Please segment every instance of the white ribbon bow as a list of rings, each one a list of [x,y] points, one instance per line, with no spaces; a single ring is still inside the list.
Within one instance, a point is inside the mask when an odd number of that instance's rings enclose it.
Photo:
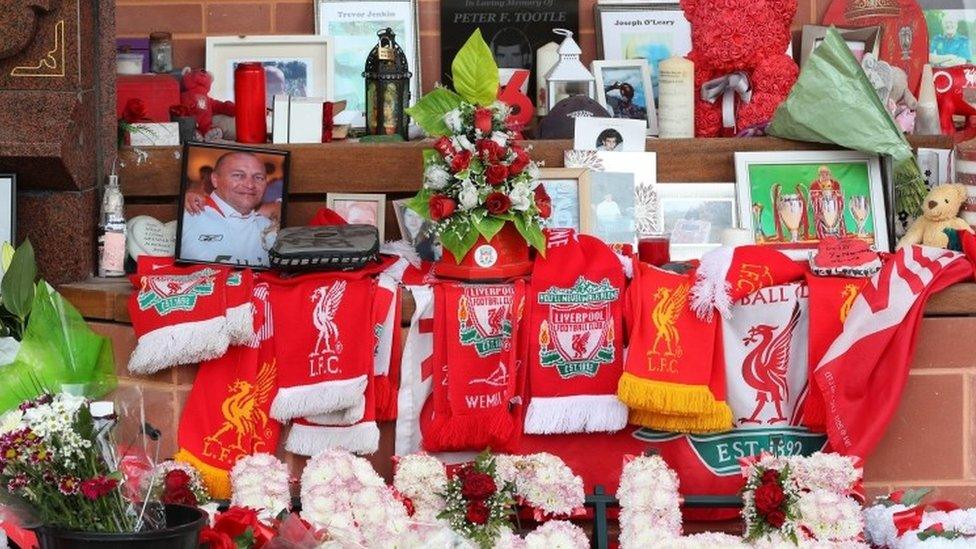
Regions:
[[[751,102],[752,90],[747,73],[743,71],[737,71],[708,81],[701,86],[701,99],[713,103],[721,96],[722,100],[722,109],[723,127],[735,129],[735,98],[737,94],[743,103]]]

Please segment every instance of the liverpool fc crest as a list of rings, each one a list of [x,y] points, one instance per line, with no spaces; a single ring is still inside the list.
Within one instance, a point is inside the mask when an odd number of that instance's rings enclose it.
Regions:
[[[483,358],[509,348],[512,331],[512,323],[510,315],[514,293],[514,286],[465,286],[458,304],[459,340],[462,345],[473,346],[479,357]]]
[[[612,362],[615,356],[614,341],[614,321],[610,306],[618,297],[619,291],[611,286],[607,278],[598,284],[580,277],[571,288],[552,287],[538,295],[538,303],[549,307],[548,318],[541,323],[539,334],[539,359],[542,366],[554,367],[564,380],[579,375],[595,377],[601,365]]]
[[[196,306],[198,296],[207,296],[213,294],[216,271],[205,269],[196,273],[185,275],[175,275],[162,277],[144,276],[138,296],[138,308],[143,311],[153,307],[160,316],[164,316],[174,311],[192,311]]]

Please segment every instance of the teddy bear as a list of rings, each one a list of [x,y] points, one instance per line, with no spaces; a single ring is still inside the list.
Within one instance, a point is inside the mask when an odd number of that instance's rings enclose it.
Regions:
[[[722,135],[734,135],[737,131],[751,133],[768,123],[778,105],[786,98],[797,78],[799,70],[796,64],[786,53],[791,40],[790,26],[797,9],[797,0],[681,0],[680,4],[692,29],[692,50],[687,56],[695,65],[696,106],[695,111],[696,136],[711,137]],[[721,91],[711,101],[703,99],[700,91],[706,83],[712,84],[741,71],[748,79],[748,86],[740,87],[736,93],[734,121],[727,119],[723,125],[723,95]]]
[[[924,200],[922,206],[922,215],[912,223],[908,230],[898,243],[898,248],[916,244],[944,248],[949,246],[949,235],[944,232],[948,229],[963,230],[973,234],[973,229],[962,219],[956,216],[967,197],[966,187],[961,184],[944,184],[933,187]]]
[[[878,59],[872,53],[866,53],[861,61],[861,65],[866,75],[883,103],[903,132],[911,132],[915,124],[915,113],[918,101],[909,89],[907,73],[900,68]]]
[[[213,115],[235,116],[235,104],[230,101],[219,101],[208,96],[213,82],[213,76],[205,70],[186,67],[182,72],[182,83],[181,104],[188,108],[192,116],[196,119],[198,138],[207,141],[212,141],[223,137],[222,129],[213,127]]]

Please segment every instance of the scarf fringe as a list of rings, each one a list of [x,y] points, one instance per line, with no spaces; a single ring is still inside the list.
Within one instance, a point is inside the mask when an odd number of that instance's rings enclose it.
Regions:
[[[374,378],[374,391],[376,406],[376,419],[379,421],[393,421],[397,419],[397,407],[398,393],[388,376],[378,376]]]
[[[496,410],[488,414],[483,414],[433,417],[430,432],[433,436],[424,437],[423,446],[425,450],[434,451],[455,451],[476,449],[491,448],[497,451],[508,446],[515,432],[515,424],[511,415],[505,410]]]
[[[731,409],[726,404],[722,403],[719,410],[713,413],[691,416],[679,416],[662,414],[640,410],[632,410],[630,414],[630,423],[661,431],[697,434],[704,434],[728,431],[733,428],[733,422]]]
[[[346,427],[324,426],[295,423],[291,426],[285,445],[287,451],[296,454],[306,456],[313,456],[329,449],[339,449],[348,451],[359,455],[375,453],[378,449],[380,434],[376,422],[364,422]]]
[[[213,466],[202,461],[189,451],[181,447],[174,456],[175,461],[186,463],[194,467],[200,472],[203,483],[208,492],[213,499],[229,499],[232,493],[230,477],[230,471]]]
[[[313,416],[333,412],[355,406],[363,396],[367,385],[367,375],[362,375],[357,377],[343,380],[327,381],[314,384],[279,388],[270,410],[270,416],[282,423],[294,418]]]
[[[689,385],[644,379],[624,371],[618,383],[618,398],[633,410],[638,410],[656,414],[663,414],[679,416],[696,416],[704,414],[714,414],[727,407],[724,403],[717,401],[709,388],[703,385]]]
[[[210,319],[161,327],[141,335],[129,359],[128,370],[133,374],[148,375],[176,365],[197,363],[219,357],[225,354],[230,344],[227,328],[227,320],[225,316],[219,316]]]
[[[226,312],[226,325],[231,345],[245,345],[255,337],[254,327],[254,307],[251,301],[234,307],[228,308]]]
[[[561,397],[533,397],[528,405],[523,430],[528,434],[549,434],[590,432],[616,432],[626,427],[628,418],[628,407],[614,395],[577,395]]]
[[[735,248],[723,246],[707,253],[703,256],[695,275],[695,282],[690,291],[691,308],[700,319],[711,322],[713,315],[713,310],[717,309],[723,318],[729,318],[731,313],[731,285],[727,280],[728,272],[731,266]]]
[[[364,395],[356,404],[346,409],[307,417],[308,421],[319,425],[342,426],[354,425],[362,421],[364,417],[366,406],[366,399]]]

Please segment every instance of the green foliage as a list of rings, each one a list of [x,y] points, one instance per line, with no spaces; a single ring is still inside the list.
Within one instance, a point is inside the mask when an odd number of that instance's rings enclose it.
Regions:
[[[450,223],[440,234],[441,242],[444,247],[451,252],[454,257],[458,265],[478,239],[479,233],[469,218],[464,218]]]
[[[0,286],[0,302],[2,306],[0,313],[0,321],[3,325],[3,334],[21,339],[30,313],[35,293],[35,281],[37,274],[34,251],[29,241],[25,241],[14,253],[9,267],[4,274]]]
[[[449,135],[451,133],[444,120],[444,115],[460,106],[462,99],[459,95],[445,88],[437,88],[424,96],[413,106],[406,111],[421,128],[431,136]]]
[[[546,240],[539,223],[535,221],[530,217],[526,215],[513,215],[513,222],[516,228],[530,246],[534,247],[543,257],[545,257],[546,247]]]
[[[455,57],[452,63],[452,72],[454,87],[463,99],[478,106],[487,106],[495,101],[499,87],[498,68],[490,49],[483,39],[480,29],[476,29]]]

